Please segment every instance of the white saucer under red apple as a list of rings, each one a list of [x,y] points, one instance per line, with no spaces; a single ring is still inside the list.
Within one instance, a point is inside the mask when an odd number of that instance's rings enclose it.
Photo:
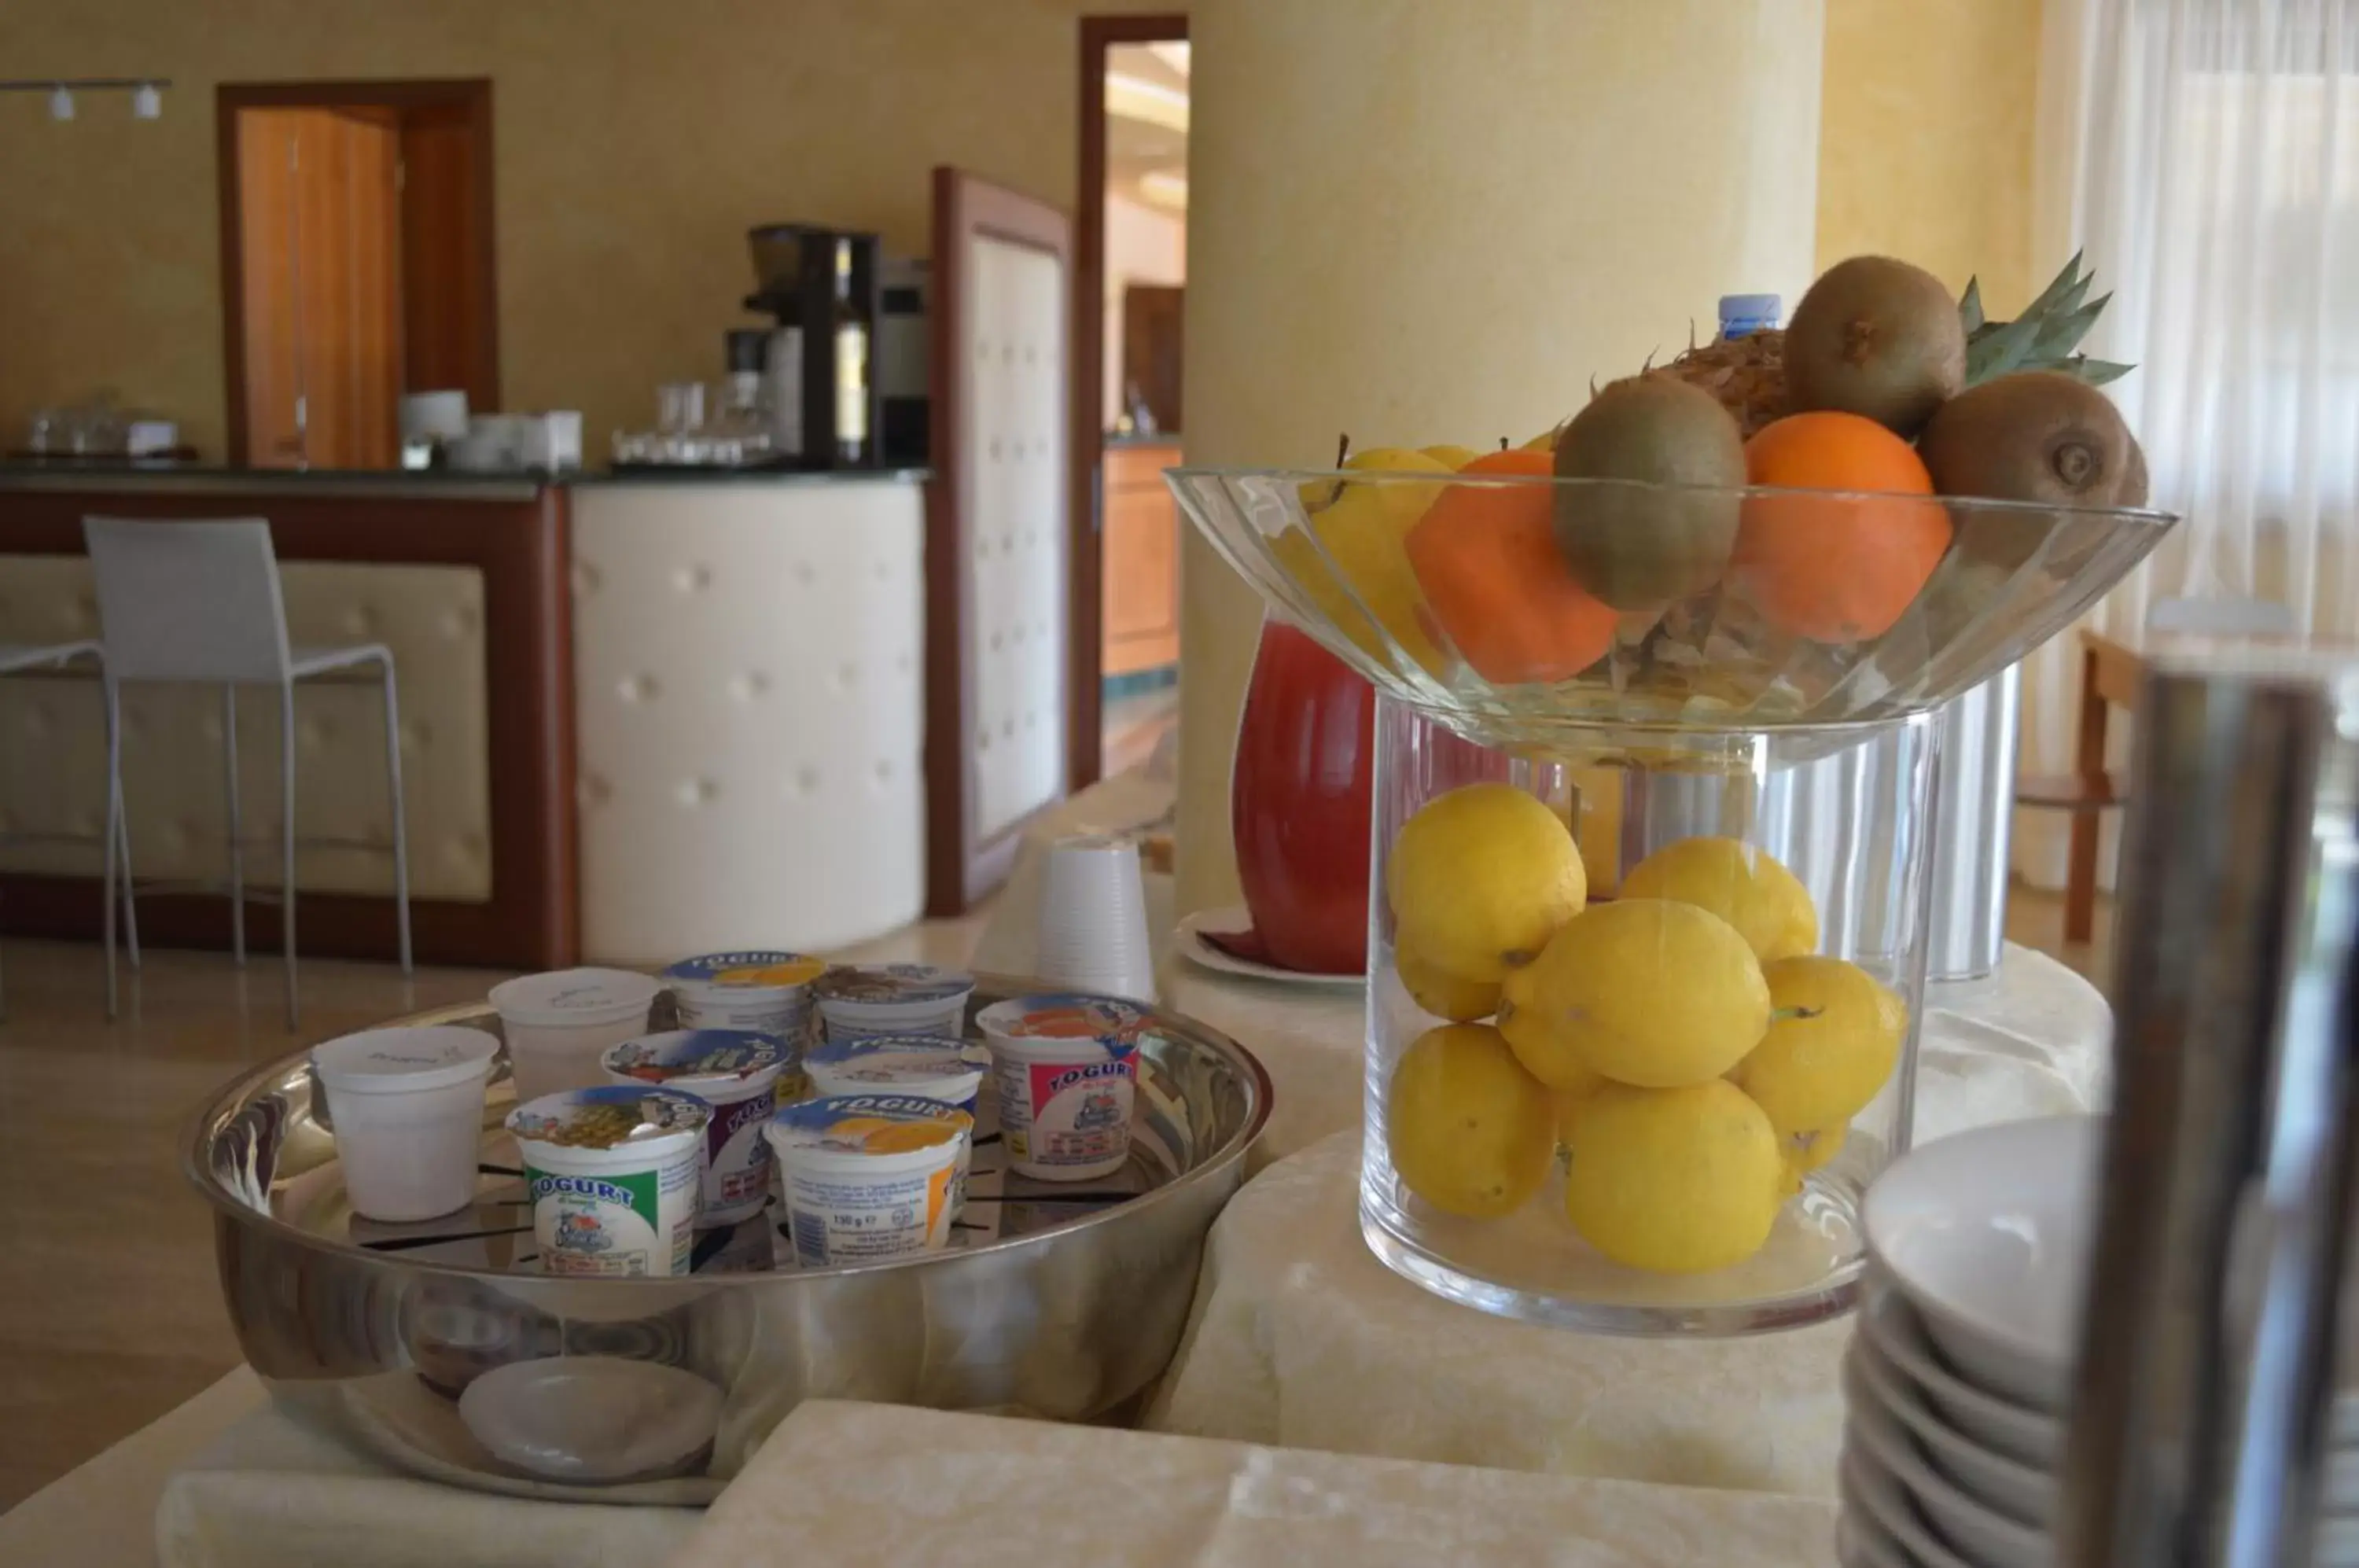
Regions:
[[[1218,937],[1244,938],[1255,931],[1250,912],[1241,904],[1193,912],[1178,921],[1174,937],[1179,951],[1192,963],[1209,970],[1284,985],[1332,989],[1357,989],[1365,985],[1366,975],[1310,972],[1287,968],[1239,956],[1209,939]]]

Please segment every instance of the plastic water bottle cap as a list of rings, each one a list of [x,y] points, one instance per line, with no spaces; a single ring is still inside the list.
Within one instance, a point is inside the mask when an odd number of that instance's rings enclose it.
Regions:
[[[1782,300],[1779,295],[1773,293],[1723,295],[1719,299],[1719,314],[1722,335],[1725,337],[1740,336],[1776,326],[1780,319]]]

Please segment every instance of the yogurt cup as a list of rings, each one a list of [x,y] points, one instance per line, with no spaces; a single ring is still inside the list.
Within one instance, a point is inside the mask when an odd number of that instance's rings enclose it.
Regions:
[[[895,1034],[828,1041],[811,1049],[805,1064],[813,1093],[821,1096],[884,1093],[909,1094],[949,1104],[975,1118],[981,1087],[993,1064],[989,1051],[979,1043],[941,1036]],[[952,1193],[952,1217],[964,1209],[973,1142],[971,1137],[961,1149]]]
[[[784,951],[748,951],[703,954],[678,962],[663,971],[662,979],[673,992],[682,1029],[715,1028],[746,1029],[779,1036],[797,1048],[802,1044],[810,1015],[812,985],[827,968],[824,961]]]
[[[698,1208],[705,1131],[713,1113],[700,1100],[668,1089],[610,1083],[543,1096],[515,1109],[506,1122],[523,1158],[542,1271],[549,1274],[589,1277],[660,1277],[688,1274]]]
[[[465,1207],[474,1199],[487,1079],[496,1061],[499,1040],[485,1031],[462,1027],[419,1027],[369,1030],[322,1042],[310,1051],[313,1072],[323,1089],[347,1195],[355,1213],[370,1220],[402,1223],[430,1218]]]
[[[815,985],[817,1003],[828,1040],[853,1040],[885,1034],[909,1033],[957,1036],[962,1033],[965,1007],[975,980],[967,973],[913,963],[845,967],[831,968]]]
[[[787,1043],[774,1036],[734,1029],[703,1029],[644,1035],[608,1048],[601,1058],[604,1073],[615,1083],[653,1083],[694,1097],[709,1106],[699,1229],[732,1224],[758,1213],[766,1202],[771,1171],[771,1154],[761,1129],[775,1109],[775,1090],[790,1057]]]
[[[901,1094],[864,1094],[821,1098],[780,1109],[764,1129],[777,1155],[796,1255],[805,1268],[865,1261],[939,1249],[947,1245],[952,1216],[952,1190],[961,1150],[972,1140],[972,1116],[942,1102]]]
[[[1115,998],[1054,992],[1012,998],[985,1008],[978,1017],[993,1058],[1000,1133],[1011,1170],[1044,1181],[1086,1181],[1112,1175],[1127,1161],[1136,1096],[1136,1051],[1148,1022],[1142,1009]]]
[[[488,997],[501,1017],[518,1105],[563,1090],[598,1086],[607,1082],[599,1062],[605,1048],[647,1032],[649,1008],[663,987],[654,977],[633,971],[602,968],[577,968],[517,977],[493,987]]]

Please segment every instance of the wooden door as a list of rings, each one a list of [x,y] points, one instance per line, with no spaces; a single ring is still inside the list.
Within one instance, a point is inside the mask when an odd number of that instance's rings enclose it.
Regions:
[[[1109,678],[1175,664],[1179,656],[1179,522],[1177,505],[1162,477],[1162,470],[1182,461],[1177,444],[1110,446],[1104,452],[1104,527],[1101,544],[1103,634],[1103,673]]]
[[[245,463],[258,467],[384,468],[397,465],[403,343],[400,223],[401,153],[398,117],[389,108],[246,108],[237,119],[245,381]]]
[[[1143,399],[1155,420],[1158,434],[1173,435],[1181,431],[1181,390],[1184,314],[1184,286],[1126,285],[1123,303],[1123,403],[1128,408],[1134,395]]]
[[[489,410],[499,407],[495,319],[490,271],[484,259],[490,254],[487,131],[483,104],[471,101],[426,104],[405,110],[400,125],[403,299],[407,390],[465,389],[473,409]]]

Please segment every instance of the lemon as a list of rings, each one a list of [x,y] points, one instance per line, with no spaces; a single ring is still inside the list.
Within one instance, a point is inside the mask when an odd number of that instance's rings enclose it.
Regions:
[[[1783,1157],[1789,1169],[1800,1173],[1806,1173],[1824,1168],[1840,1153],[1848,1132],[1845,1126],[1781,1135]]]
[[[1907,1022],[1907,1008],[1898,997],[1854,964],[1824,956],[1802,956],[1772,964],[1764,971],[1776,1017],[1755,1048],[1728,1076],[1760,1105],[1780,1129],[1838,1128],[1873,1101],[1893,1071]]]
[[[1523,1204],[1540,1185],[1555,1156],[1555,1109],[1546,1090],[1523,1070],[1496,1030],[1485,1025],[1456,1024],[1430,1030],[1413,1042],[1394,1071],[1386,1101],[1386,1138],[1392,1166],[1415,1194],[1445,1212],[1474,1218],[1501,1217]]]
[[[1581,1236],[1607,1258],[1628,1267],[1659,1272],[1694,1272],[1723,1268],[1749,1258],[1767,1240],[1782,1201],[1785,1169],[1777,1138],[1759,1107],[1727,1082],[1716,1080],[1683,1088],[1646,1090],[1610,1083],[1573,1105],[1567,1140],[1571,1149],[1565,1199],[1567,1215]]]
[[[1757,1045],[1769,1023],[1770,993],[1753,954],[1733,926],[1701,908],[1665,900],[1625,898],[1590,908],[1561,927],[1535,963],[1510,975],[1503,989],[1498,1025],[1527,1069],[1551,1086],[1568,1086],[1583,1071],[1628,1085],[1657,1088],[1684,1087],[1720,1078]]]
[[[1518,964],[1529,964],[1559,928],[1582,911],[1587,885],[1579,854],[1565,821],[1538,799],[1506,783],[1481,783],[1451,790],[1428,802],[1406,823],[1393,844],[1386,884],[1400,943],[1461,980],[1496,984]]]
[[[1449,663],[1424,628],[1418,613],[1422,599],[1402,542],[1430,500],[1416,501],[1412,493],[1432,489],[1425,485],[1355,486],[1313,515],[1310,533],[1289,527],[1270,542],[1287,574],[1302,588],[1322,614],[1359,647],[1391,669],[1398,664],[1395,645],[1413,661],[1440,675]]]
[[[1396,947],[1395,964],[1403,985],[1419,1006],[1430,1014],[1452,1020],[1466,1021],[1487,1017],[1496,1009],[1501,991],[1497,983],[1466,981],[1433,964],[1405,944]]]
[[[1647,857],[1624,878],[1620,890],[1624,897],[1669,899],[1708,909],[1738,929],[1763,964],[1815,951],[1819,919],[1806,889],[1788,869],[1761,849],[1730,837],[1695,837],[1670,843]]]

